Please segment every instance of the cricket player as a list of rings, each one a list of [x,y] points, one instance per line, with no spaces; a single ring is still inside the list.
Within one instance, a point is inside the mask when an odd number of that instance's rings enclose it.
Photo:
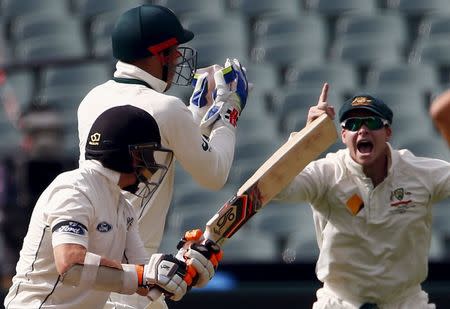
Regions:
[[[329,154],[324,158],[311,162],[276,199],[293,202],[308,201],[312,207],[318,245],[320,250],[315,273],[324,286],[317,291],[317,301],[313,304],[314,309],[343,309],[366,308],[395,309],[413,308],[417,309],[436,308],[429,301],[427,293],[421,289],[421,283],[427,278],[428,264],[428,254],[431,236],[432,204],[450,195],[450,164],[442,160],[418,157],[407,150],[394,150],[388,142],[392,135],[393,112],[381,99],[364,94],[355,96],[344,103],[339,111],[339,120],[341,124],[341,138],[347,148]],[[334,109],[326,103],[328,87],[327,83],[323,89],[317,106],[310,107],[308,123],[324,112],[334,117]]]
[[[80,142],[80,162],[84,157],[84,148],[88,133],[95,119],[107,108],[128,104],[144,109],[154,117],[159,126],[162,146],[172,149],[175,157],[184,169],[190,173],[195,181],[204,187],[213,190],[219,190],[226,182],[234,154],[237,121],[246,103],[248,88],[245,72],[237,60],[227,60],[224,67],[217,65],[197,72],[195,88],[188,107],[178,98],[164,94],[173,84],[189,85],[196,67],[197,52],[188,46],[179,46],[189,41],[195,36],[192,32],[183,28],[175,14],[165,7],[154,5],[142,5],[126,12],[118,19],[112,33],[112,48],[114,57],[118,59],[113,79],[92,89],[82,101],[78,110],[78,127]],[[166,218],[172,197],[175,169],[173,160],[161,184],[151,197],[145,200],[133,198],[132,202],[138,217],[140,234],[148,254],[153,254],[158,250],[163,234]],[[126,304],[138,308],[148,303],[147,299],[140,300],[127,297]],[[208,282],[201,280],[195,285],[201,287]],[[166,308],[165,303],[158,308]],[[212,92],[216,94],[213,100]]]
[[[148,255],[139,236],[135,212],[123,195],[122,190],[137,194],[138,182],[148,188],[140,194],[149,194],[160,184],[172,159],[172,151],[161,146],[158,124],[151,115],[141,109],[128,105],[110,108],[100,115],[94,123],[87,138],[86,157],[78,169],[60,174],[41,195],[34,209],[27,234],[24,241],[12,286],[4,302],[5,308],[103,308],[111,291],[128,294],[137,293],[145,298],[151,288],[158,286],[174,300],[180,300],[191,283],[192,276],[185,263],[171,255],[158,254]],[[101,274],[97,269],[102,265],[123,270],[123,279],[119,287],[99,286],[99,282],[105,282],[104,278],[97,278]],[[79,285],[75,287],[61,283],[62,275],[75,264],[84,264]],[[203,267],[205,260],[189,261],[198,273],[206,271]],[[188,248],[184,255],[190,256]]]
[[[430,106],[430,115],[434,122],[436,126],[445,140],[450,147],[450,90],[447,90],[434,99]]]

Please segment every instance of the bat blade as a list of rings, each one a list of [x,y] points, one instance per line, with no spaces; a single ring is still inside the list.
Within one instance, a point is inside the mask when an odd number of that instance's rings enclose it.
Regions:
[[[324,114],[298,132],[289,140],[278,149],[270,158],[266,160],[246,182],[238,189],[237,194],[224,204],[214,216],[208,221],[205,231],[205,238],[213,240],[221,245],[246,223],[251,217],[269,202],[293,180],[297,174],[301,172],[309,163],[315,159],[329,147],[337,141],[337,132],[334,124],[331,118]]]

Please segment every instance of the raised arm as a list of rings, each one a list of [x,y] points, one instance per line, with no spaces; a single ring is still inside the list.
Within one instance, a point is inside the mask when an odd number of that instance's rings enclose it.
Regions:
[[[443,137],[447,142],[450,147],[450,89],[441,94],[431,103],[429,111],[431,118]]]

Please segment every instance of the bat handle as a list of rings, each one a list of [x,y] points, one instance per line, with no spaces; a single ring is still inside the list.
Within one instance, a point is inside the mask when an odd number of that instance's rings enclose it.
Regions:
[[[154,287],[150,289],[147,295],[147,296],[152,302],[157,300],[162,294],[162,292],[159,288],[155,287]]]

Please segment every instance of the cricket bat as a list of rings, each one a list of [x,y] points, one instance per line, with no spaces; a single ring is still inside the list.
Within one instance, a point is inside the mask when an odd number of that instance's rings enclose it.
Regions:
[[[305,167],[333,144],[337,141],[337,132],[334,124],[331,118],[325,114],[323,114],[296,134],[279,148],[270,158],[266,160],[246,182],[240,187],[235,195],[223,205],[213,217],[207,222],[204,235],[206,239],[210,239],[221,245],[235,233],[255,214],[266,205],[294,179],[296,175],[302,171]]]
[[[211,219],[207,222],[204,237],[222,245],[230,238],[255,214],[266,205],[282,190],[305,168],[307,164],[314,160],[337,140],[337,131],[331,118],[323,114],[296,134],[284,144],[268,159],[256,171],[238,190],[236,194],[225,203]],[[98,290],[117,290],[121,287],[123,279],[123,271],[100,265],[97,276]],[[74,265],[63,277],[64,284],[79,286],[83,265]],[[148,297],[153,300],[157,299],[161,294],[160,289],[152,289]]]

